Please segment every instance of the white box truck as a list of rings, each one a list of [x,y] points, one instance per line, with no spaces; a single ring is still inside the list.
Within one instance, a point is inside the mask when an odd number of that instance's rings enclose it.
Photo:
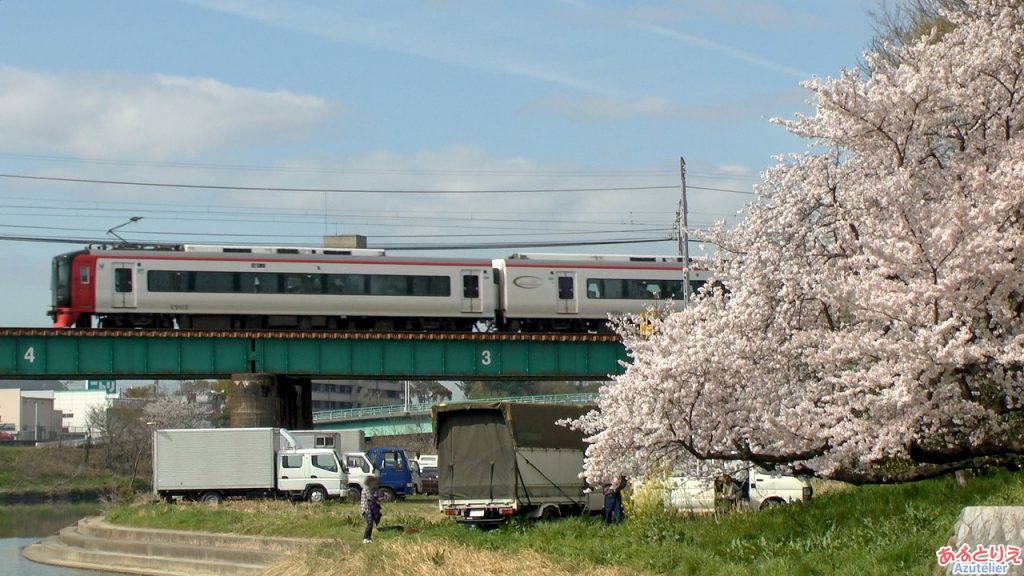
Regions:
[[[579,417],[592,408],[584,406],[498,402],[467,402],[434,406],[433,412],[435,440],[438,451],[438,480],[440,510],[464,524],[485,526],[499,524],[515,514],[533,518],[553,518],[566,515],[601,511],[604,496],[587,491],[581,475],[585,448],[581,432],[556,424],[559,420]]]
[[[182,498],[216,504],[229,497],[259,497],[303,499],[315,503],[331,498],[344,498],[347,491],[347,478],[341,461],[332,449],[302,449],[287,430],[271,428],[225,428],[221,429],[164,429],[154,431],[153,458],[153,483],[155,493],[167,501]]]

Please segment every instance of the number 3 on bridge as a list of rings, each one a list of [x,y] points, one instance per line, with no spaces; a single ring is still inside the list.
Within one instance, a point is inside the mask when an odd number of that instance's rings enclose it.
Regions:
[[[481,364],[484,366],[488,366],[492,363],[491,352],[490,350],[481,350]]]

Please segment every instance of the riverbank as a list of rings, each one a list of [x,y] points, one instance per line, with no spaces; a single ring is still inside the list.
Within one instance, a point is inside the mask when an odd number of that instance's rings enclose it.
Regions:
[[[157,528],[178,528],[259,535],[333,539],[343,545],[322,546],[313,553],[284,560],[267,572],[267,576],[338,575],[396,569],[408,574],[442,574],[524,573],[519,567],[530,566],[533,574],[582,573],[600,569],[606,574],[667,573],[713,575],[737,574],[878,575],[886,574],[931,575],[935,565],[935,551],[949,539],[961,508],[968,505],[1024,505],[1024,475],[1000,470],[970,480],[968,488],[959,488],[952,477],[898,486],[868,486],[826,493],[805,504],[753,513],[738,513],[722,518],[678,518],[651,510],[633,510],[633,516],[622,526],[605,528],[597,518],[569,518],[550,523],[514,522],[490,532],[465,530],[437,512],[436,501],[418,499],[386,505],[384,519],[371,547],[359,544],[362,522],[354,505],[338,503],[316,506],[283,502],[231,502],[219,507],[155,504],[114,507],[107,516],[113,524]]]
[[[39,541],[40,538],[53,534],[84,517],[93,516],[99,513],[99,507],[96,503],[58,504],[49,503],[44,505],[0,505],[0,575],[35,576],[103,576],[96,572],[84,572],[34,563],[24,557],[22,553],[24,548]]]
[[[105,467],[102,453],[94,448],[89,454],[83,447],[46,447],[0,446],[0,504],[40,503],[54,501],[97,501],[101,498],[110,499],[127,486],[131,480],[130,476],[112,472]],[[146,490],[145,478],[136,481],[134,490]]]

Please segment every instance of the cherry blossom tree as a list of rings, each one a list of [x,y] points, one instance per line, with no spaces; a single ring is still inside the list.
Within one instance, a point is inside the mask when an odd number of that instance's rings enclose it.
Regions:
[[[665,316],[654,335],[644,340],[634,329],[636,318],[622,318],[617,325],[634,360],[623,375],[602,389],[598,410],[573,423],[590,437],[585,470],[592,482],[667,466],[690,471],[739,459],[859,483],[899,482],[926,478],[969,467],[1019,463],[1024,455],[1024,332],[1021,319],[1024,289],[1024,4],[1019,0],[965,0],[963,9],[944,13],[951,28],[890,49],[899,57],[867,54],[870,75],[859,69],[804,83],[813,94],[814,114],[776,122],[809,142],[808,152],[781,158],[765,175],[744,222],[730,230],[716,229],[707,239],[720,247],[713,266],[727,288],[705,289],[685,311]]]

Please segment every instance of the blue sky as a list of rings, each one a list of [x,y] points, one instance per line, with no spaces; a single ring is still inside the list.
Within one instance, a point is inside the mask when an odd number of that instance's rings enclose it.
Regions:
[[[803,151],[807,146],[767,120],[809,110],[799,81],[854,66],[871,37],[870,0],[663,0],[620,2],[590,0],[365,2],[296,0],[78,1],[5,0],[0,12],[0,175],[265,187],[430,191],[479,190],[589,189],[581,192],[473,194],[337,194],[176,189],[0,178],[0,235],[103,238],[107,229],[139,214],[144,220],[123,229],[125,239],[143,241],[318,245],[323,231],[364,234],[379,245],[661,238],[667,236],[678,197],[678,158],[687,158],[692,227],[706,227],[719,218],[731,223],[751,196],[696,187],[750,191],[775,154]],[[0,326],[46,326],[49,259],[78,246],[0,241]],[[489,258],[521,250],[673,254],[674,242],[640,245],[460,251]]]

